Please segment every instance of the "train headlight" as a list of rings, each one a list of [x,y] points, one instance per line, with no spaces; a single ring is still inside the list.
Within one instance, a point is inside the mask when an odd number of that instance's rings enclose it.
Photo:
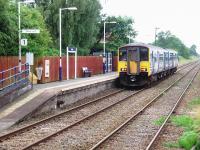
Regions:
[[[122,73],[123,72],[126,72],[127,70],[127,68],[121,68]]]

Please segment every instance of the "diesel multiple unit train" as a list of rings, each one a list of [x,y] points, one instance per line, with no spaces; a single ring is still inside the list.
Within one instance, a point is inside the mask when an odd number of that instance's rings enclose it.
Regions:
[[[178,56],[176,51],[168,49],[164,49],[156,46],[140,43],[132,43],[126,45],[119,48],[118,53],[119,58],[118,61],[118,67],[119,79],[120,85],[127,86],[141,86],[147,84],[148,84],[173,73],[176,72],[178,64]]]

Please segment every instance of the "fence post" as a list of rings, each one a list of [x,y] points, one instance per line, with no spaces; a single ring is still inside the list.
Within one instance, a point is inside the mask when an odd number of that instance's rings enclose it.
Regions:
[[[15,81],[15,85],[16,83],[17,77],[16,73],[17,75],[17,69],[18,68],[14,67],[14,71],[15,77],[14,75]]]
[[[2,89],[3,87],[3,81],[4,83],[3,79],[4,79],[3,73],[5,72],[2,72]]]

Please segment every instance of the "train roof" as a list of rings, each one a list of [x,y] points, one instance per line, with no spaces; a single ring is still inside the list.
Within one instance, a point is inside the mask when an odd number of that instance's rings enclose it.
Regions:
[[[177,51],[171,49],[167,49],[152,45],[143,43],[129,43],[131,44],[127,44],[119,48],[121,48],[131,46],[139,46],[146,47],[153,50],[160,50],[169,51],[175,53],[177,53]]]

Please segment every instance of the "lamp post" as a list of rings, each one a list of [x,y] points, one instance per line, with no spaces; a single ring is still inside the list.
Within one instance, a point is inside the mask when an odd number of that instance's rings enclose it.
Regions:
[[[69,7],[67,8],[60,8],[59,11],[59,43],[60,47],[59,45],[60,49],[60,53],[59,51],[60,55],[59,70],[59,79],[61,82],[62,78],[62,37],[61,22],[61,15],[63,10],[77,10],[77,8],[75,7]]]
[[[104,40],[103,51],[104,49],[103,54],[105,58],[105,39],[106,27],[106,23],[114,24],[118,22],[112,21],[113,22],[108,22],[104,21]]]
[[[160,28],[156,27],[155,30],[155,46],[156,44],[157,32],[157,30]]]
[[[19,65],[18,63],[19,67],[19,72],[21,72],[21,63],[22,65],[21,60],[21,10],[20,5],[23,4],[35,3],[35,0],[28,0],[21,2],[19,0],[18,5],[18,30],[19,44],[19,60],[18,61]]]

